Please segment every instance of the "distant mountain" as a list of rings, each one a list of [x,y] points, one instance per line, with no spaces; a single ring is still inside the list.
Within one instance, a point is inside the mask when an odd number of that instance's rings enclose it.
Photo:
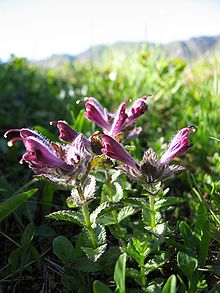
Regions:
[[[209,36],[195,37],[185,41],[177,41],[166,44],[161,44],[138,42],[118,42],[114,44],[110,45],[100,45],[92,47],[84,52],[74,56],[74,55],[63,54],[59,55],[53,55],[46,59],[38,61],[37,63],[45,67],[57,67],[74,62],[87,62],[91,60],[93,62],[100,62],[107,55],[116,53],[120,55],[128,54],[143,48],[145,46],[148,48],[159,48],[163,50],[170,56],[175,57],[179,57],[185,60],[189,60],[201,58],[208,55],[215,53],[220,54],[220,35],[218,36]]]
[[[186,41],[180,41],[169,43],[165,45],[164,46],[165,50],[171,55],[176,57],[180,57],[187,60],[192,59],[196,59],[202,57],[207,54],[216,52],[218,55],[220,52],[220,35],[218,36],[206,36],[194,38],[192,38]]]

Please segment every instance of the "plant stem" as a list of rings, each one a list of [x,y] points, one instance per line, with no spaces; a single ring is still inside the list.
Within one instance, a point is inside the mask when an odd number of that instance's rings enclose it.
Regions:
[[[113,210],[115,211],[112,211],[112,215],[115,223],[116,229],[118,233],[119,236],[120,234],[120,240],[123,248],[124,248],[126,247],[126,243],[124,239],[123,238],[123,233],[119,224],[118,220],[118,216],[117,211]],[[107,182],[109,194],[109,198],[113,203],[113,194],[111,184],[111,179],[109,175],[107,175]]]
[[[141,284],[142,288],[145,288],[146,286],[145,271],[144,264],[142,264],[140,269],[141,279]]]
[[[90,216],[88,208],[88,204],[86,203],[85,202],[82,206],[82,210],[86,225],[86,227],[88,231],[92,244],[93,248],[95,249],[97,247],[94,231],[92,227],[92,224],[90,220]]]
[[[150,194],[149,197],[150,210],[151,214],[151,228],[155,228],[155,206],[154,208],[155,200],[155,196]]]

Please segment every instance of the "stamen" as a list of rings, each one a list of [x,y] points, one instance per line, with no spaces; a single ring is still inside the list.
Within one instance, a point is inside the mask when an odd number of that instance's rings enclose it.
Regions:
[[[50,123],[48,124],[52,125],[50,126],[57,125],[58,122],[56,121],[50,121]]]
[[[191,126],[186,127],[190,130],[190,131],[195,132],[197,131],[197,127],[193,125]]]
[[[20,129],[11,129],[7,131],[6,131],[4,135],[4,138],[7,138],[9,133],[14,132],[20,132]]]
[[[18,141],[22,141],[24,140],[20,137],[16,137],[8,141],[8,146],[11,147],[13,146],[14,142]]]
[[[84,101],[82,99],[78,99],[76,102],[77,105],[81,103],[82,102]],[[86,101],[87,98],[83,99]]]

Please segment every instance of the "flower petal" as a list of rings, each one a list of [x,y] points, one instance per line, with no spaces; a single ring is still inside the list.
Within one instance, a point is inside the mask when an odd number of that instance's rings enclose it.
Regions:
[[[61,140],[68,142],[72,142],[78,135],[78,133],[70,127],[66,121],[62,121],[61,120],[57,121],[52,121],[51,120],[50,125],[57,125],[58,128],[60,133],[59,138]]]
[[[146,96],[145,96],[141,98],[136,100],[132,105],[129,110],[127,114],[128,116],[126,120],[126,124],[129,125],[135,122],[136,119],[140,116],[144,114],[147,110],[147,106],[146,101],[148,97]]]
[[[178,132],[171,141],[167,149],[160,159],[160,163],[163,165],[165,165],[167,164],[175,157],[182,154],[186,151],[191,147],[192,147],[192,144],[189,144],[189,136],[190,132],[195,132],[196,130],[197,129],[193,126],[189,126],[189,127],[184,128],[179,131]]]
[[[112,127],[109,134],[113,136],[115,136],[124,128],[126,119],[127,119],[126,108],[126,104],[124,101],[119,107],[118,111],[117,111],[115,116],[114,119]]]
[[[103,142],[105,147],[102,150],[102,152],[111,158],[122,162],[131,167],[135,170],[139,172],[139,166],[137,163],[130,154],[127,153],[123,147],[123,146],[110,136],[108,135],[104,135],[102,136],[102,140]]]
[[[92,98],[88,98],[84,99],[86,100],[85,106],[86,108],[85,117],[93,122],[105,130],[110,131],[111,127],[111,125],[108,120],[108,116],[106,110],[100,105],[96,99]]]
[[[53,148],[49,148],[44,144],[42,140],[39,140],[39,138],[32,136],[30,136],[23,139],[24,144],[26,149],[26,153],[23,157],[23,161],[33,164],[40,167],[56,168],[60,168],[64,170],[68,170],[70,168],[69,167],[64,161],[57,157],[57,156]]]

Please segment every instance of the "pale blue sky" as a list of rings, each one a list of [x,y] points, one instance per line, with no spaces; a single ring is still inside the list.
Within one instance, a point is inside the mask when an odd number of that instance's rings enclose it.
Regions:
[[[220,0],[103,0],[10,0],[0,0],[0,59],[6,60],[11,53],[33,59],[38,59],[45,58],[53,54],[60,54],[65,53],[72,54],[76,54],[96,44],[108,44],[120,41],[150,41],[164,43],[176,40],[180,40],[187,39],[193,36],[210,35],[220,35]]]

